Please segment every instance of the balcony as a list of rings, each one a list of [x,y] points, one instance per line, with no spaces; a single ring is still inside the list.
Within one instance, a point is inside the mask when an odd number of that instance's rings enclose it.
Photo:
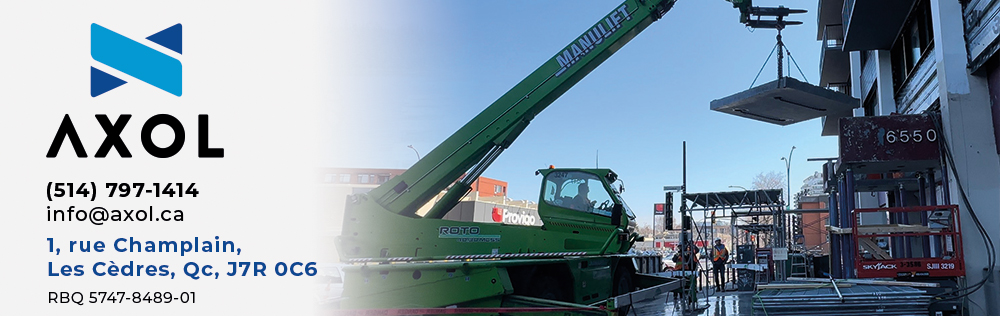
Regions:
[[[847,95],[851,95],[850,86],[850,61],[849,52],[843,49],[844,41],[844,18],[843,11],[845,0],[821,0],[818,4],[817,19],[817,40],[821,40],[820,63],[819,67],[820,75],[819,86]],[[833,111],[822,117],[822,125],[821,136],[835,136],[839,134],[839,118],[853,116],[853,109],[842,109],[838,111]]]
[[[845,26],[843,50],[848,51],[877,50],[886,50],[890,49],[914,4],[916,0],[845,0],[842,13],[843,25]]]
[[[936,60],[934,57],[934,48],[933,46],[925,50],[917,64],[909,73],[898,89],[895,94],[895,99],[897,108],[895,112],[905,114],[911,114],[922,113],[933,105],[939,96],[938,81],[936,69]]]
[[[828,87],[832,85],[838,85],[848,83],[850,75],[850,61],[849,52],[843,50],[843,25],[829,25],[824,28],[822,40],[822,48],[820,54],[820,80],[819,85],[822,87]]]
[[[817,33],[817,40],[822,40],[825,35],[825,31],[826,27],[834,25],[843,25],[843,18],[842,13],[844,5],[844,0],[820,0],[818,4],[817,15],[817,26],[818,24]],[[836,38],[843,39],[843,34]],[[839,31],[843,32],[842,27]]]

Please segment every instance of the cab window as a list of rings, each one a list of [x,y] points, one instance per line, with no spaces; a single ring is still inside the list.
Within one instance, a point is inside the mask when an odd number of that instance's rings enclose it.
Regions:
[[[599,177],[589,173],[574,171],[557,171],[549,174],[546,178],[543,199],[548,204],[559,207],[606,216],[610,216],[614,202]]]

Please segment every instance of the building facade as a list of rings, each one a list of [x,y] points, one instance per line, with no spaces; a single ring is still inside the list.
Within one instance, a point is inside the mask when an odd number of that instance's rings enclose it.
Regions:
[[[976,315],[996,314],[1000,307],[1000,285],[1000,271],[988,268],[992,251],[984,250],[987,238],[1000,245],[1000,135],[1000,60],[997,53],[1000,43],[1000,0],[819,0],[817,39],[823,43],[820,58],[821,85],[856,97],[862,103],[853,116],[874,116],[933,113],[940,116],[941,147],[945,149],[944,167],[930,179],[937,189],[930,199],[958,205],[960,212],[967,284],[973,284],[986,278],[984,287],[970,296],[969,313]],[[856,208],[877,208],[894,202],[885,195],[864,193],[854,197]],[[977,222],[989,235],[978,232]],[[824,126],[836,119],[827,117]]]
[[[829,224],[829,214],[824,212],[820,213],[814,212],[803,212],[799,223],[802,237],[801,241],[804,251],[817,256],[830,255],[829,233],[827,227]],[[824,194],[819,195],[809,195],[801,196],[798,201],[798,208],[804,210],[814,210],[827,209],[827,204],[828,196]]]

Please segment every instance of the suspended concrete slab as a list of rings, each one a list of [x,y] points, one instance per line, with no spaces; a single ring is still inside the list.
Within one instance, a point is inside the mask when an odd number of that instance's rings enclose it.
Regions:
[[[820,117],[831,116],[840,117],[860,106],[860,101],[848,95],[802,82],[792,78],[785,77],[711,102],[710,106],[711,110],[784,126]],[[835,117],[832,122],[838,122]]]

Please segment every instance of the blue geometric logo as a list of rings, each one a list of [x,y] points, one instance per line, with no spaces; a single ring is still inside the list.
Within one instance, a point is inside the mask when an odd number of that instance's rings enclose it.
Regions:
[[[91,26],[91,56],[97,61],[176,96],[182,96],[182,65],[179,60],[115,32],[93,22]],[[128,82],[91,66],[91,96],[96,97],[120,86]],[[182,55],[182,24],[177,24],[145,38]]]

